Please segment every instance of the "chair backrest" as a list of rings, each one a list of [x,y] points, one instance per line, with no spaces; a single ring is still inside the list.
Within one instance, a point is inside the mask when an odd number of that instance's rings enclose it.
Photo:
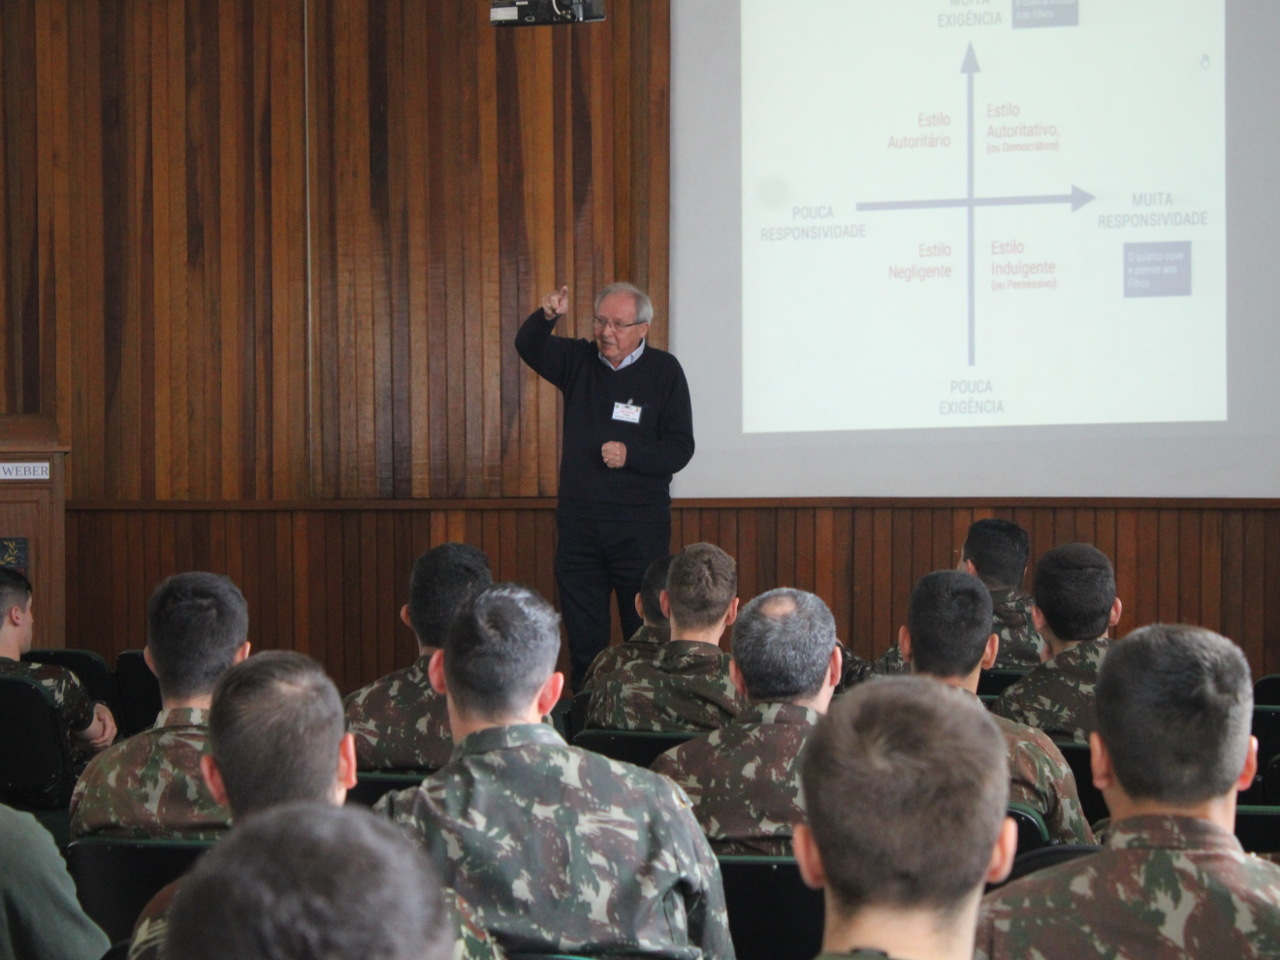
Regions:
[[[997,696],[1010,686],[1022,679],[1029,673],[1029,669],[1011,668],[994,668],[980,671],[978,690],[979,695],[992,695]]]
[[[1269,806],[1280,805],[1280,756],[1272,757],[1263,774],[1264,798],[1264,803]]]
[[[1273,760],[1280,755],[1280,706],[1265,705],[1255,706],[1252,722],[1252,732],[1258,741],[1258,772],[1253,785],[1238,796],[1238,803],[1242,805],[1260,805],[1272,802],[1267,799],[1268,793],[1274,793],[1277,788],[1274,784],[1269,792],[1266,783],[1268,771],[1272,769],[1271,765]]]
[[[701,734],[685,732],[616,731],[595,729],[587,729],[577,733],[572,741],[575,746],[596,752],[616,760],[632,763],[638,766],[647,767],[662,753]]]
[[[114,713],[117,707],[116,689],[111,669],[105,658],[95,651],[80,649],[43,649],[29,651],[21,656],[23,661],[55,664],[71,671],[82,683],[93,700],[107,703]]]
[[[151,898],[169,883],[183,875],[213,843],[206,841],[182,840],[148,840],[90,837],[72,841],[66,851],[68,869],[76,884],[79,899],[87,915],[101,927],[112,942],[129,938],[136,919]]]
[[[1011,872],[1005,883],[1019,879],[1039,870],[1095,853],[1101,850],[1101,846],[1094,844],[1063,844],[1042,847],[1024,852],[1020,850],[1016,858]],[[1004,884],[990,886],[989,890]]]
[[[809,888],[801,879],[798,866],[793,858],[754,856],[721,856],[719,860],[724,885],[730,931],[738,960],[811,960],[821,952],[824,913],[823,892]]]
[[[0,801],[23,810],[51,810],[67,807],[75,780],[70,763],[67,737],[51,693],[39,683],[26,676],[0,676],[0,729],[6,733],[0,737]]]
[[[1014,819],[1018,829],[1017,854],[1021,854],[1049,845],[1050,841],[1049,832],[1041,814],[1029,806],[1019,802],[1011,802],[1008,806],[1008,815]]]
[[[1260,678],[1255,682],[1254,693],[1254,701],[1256,706],[1280,706],[1280,674],[1270,674]]]
[[[587,714],[591,696],[591,691],[587,690],[576,693],[571,700],[569,719],[569,735],[566,739],[572,741],[577,734],[585,728]]]
[[[431,771],[427,770],[360,771],[357,775],[357,784],[347,792],[346,803],[371,807],[386,793],[418,786]]]
[[[123,738],[152,727],[163,705],[158,681],[147,665],[141,650],[124,650],[117,656],[115,678],[120,710],[116,713],[117,725]]]
[[[1249,806],[1241,805],[1236,808],[1235,834],[1246,851],[1251,853],[1266,854],[1280,853],[1280,806]]]
[[[1054,739],[1055,743],[1072,769],[1085,818],[1091,824],[1110,815],[1103,794],[1093,783],[1089,744],[1066,740]]]
[[[571,700],[567,698],[560,698],[552,708],[548,715],[553,725],[563,738],[567,741],[571,738],[572,734],[570,718],[571,708]]]

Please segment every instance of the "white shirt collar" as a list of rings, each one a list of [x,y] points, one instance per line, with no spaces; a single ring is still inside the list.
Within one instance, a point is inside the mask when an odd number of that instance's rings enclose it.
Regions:
[[[644,351],[645,347],[645,341],[643,338],[637,348],[624,358],[616,368],[601,354],[598,353],[600,360],[608,367],[612,370],[620,370],[630,365],[638,360]]]

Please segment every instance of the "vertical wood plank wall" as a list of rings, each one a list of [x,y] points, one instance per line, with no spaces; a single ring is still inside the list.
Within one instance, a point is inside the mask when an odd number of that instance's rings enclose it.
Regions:
[[[519,363],[511,342],[516,324],[553,285],[569,284],[577,318],[564,332],[588,334],[591,293],[614,278],[648,287],[657,306],[654,343],[667,342],[670,0],[610,0],[607,24],[539,30],[493,30],[480,0],[5,0],[0,9],[0,430],[9,414],[55,415],[68,458],[68,641],[111,653],[140,644],[144,601],[160,577],[192,566],[227,571],[247,589],[258,647],[298,647],[321,658],[346,690],[408,659],[411,643],[395,616],[413,555],[439,539],[467,538],[488,550],[498,573],[551,593],[558,436],[558,396]],[[1093,539],[1116,560],[1129,625],[1157,618],[1203,621],[1240,640],[1257,670],[1280,670],[1280,557],[1280,504],[1270,502],[940,501],[710,501],[676,505],[675,543],[714,539],[739,557],[744,596],[780,582],[814,588],[832,603],[842,630],[861,654],[879,653],[894,634],[916,575],[953,562],[952,552],[974,516],[1007,515],[1030,528],[1037,549],[1073,538]]]

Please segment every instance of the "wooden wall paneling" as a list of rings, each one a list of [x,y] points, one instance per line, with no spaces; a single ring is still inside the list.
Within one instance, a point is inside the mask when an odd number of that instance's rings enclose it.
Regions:
[[[1264,512],[1265,526],[1263,537],[1265,555],[1263,565],[1256,568],[1253,575],[1261,580],[1265,590],[1264,599],[1265,620],[1259,639],[1259,649],[1255,655],[1254,663],[1261,663],[1261,669],[1268,673],[1280,671],[1280,514],[1275,510]]]
[[[853,547],[848,583],[851,596],[851,619],[847,625],[837,624],[841,629],[840,637],[853,652],[868,659],[878,655],[872,642],[872,626],[875,614],[874,579],[876,541],[873,511],[865,507],[853,507],[851,511]],[[815,563],[821,562],[821,558],[815,557]]]
[[[1202,510],[1180,510],[1176,516],[1178,527],[1178,569],[1177,592],[1178,599],[1177,622],[1203,624],[1201,589],[1201,528],[1200,523]]]
[[[1178,514],[1174,511],[1160,511],[1157,520],[1157,541],[1155,557],[1159,567],[1157,579],[1155,618],[1163,622],[1177,622],[1179,618],[1180,597],[1179,592],[1179,555],[1181,547]]]
[[[1244,510],[1241,578],[1243,586],[1242,599],[1242,624],[1239,637],[1235,638],[1244,648],[1254,664],[1267,662],[1264,648],[1267,638],[1267,619],[1265,579],[1267,575],[1266,513],[1256,510]]]

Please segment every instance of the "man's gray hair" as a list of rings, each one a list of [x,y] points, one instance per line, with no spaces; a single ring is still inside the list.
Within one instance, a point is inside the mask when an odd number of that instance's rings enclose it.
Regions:
[[[629,294],[634,300],[636,312],[636,323],[652,323],[654,312],[652,302],[648,295],[636,286],[627,282],[616,282],[606,286],[597,294],[594,304],[594,309],[597,314],[601,304],[608,296],[617,293]]]
[[[757,596],[742,609],[733,629],[732,656],[742,674],[751,701],[791,701],[814,695],[821,689],[833,649],[837,642],[836,626],[832,613],[820,597],[806,591],[790,588],[777,588]]]

